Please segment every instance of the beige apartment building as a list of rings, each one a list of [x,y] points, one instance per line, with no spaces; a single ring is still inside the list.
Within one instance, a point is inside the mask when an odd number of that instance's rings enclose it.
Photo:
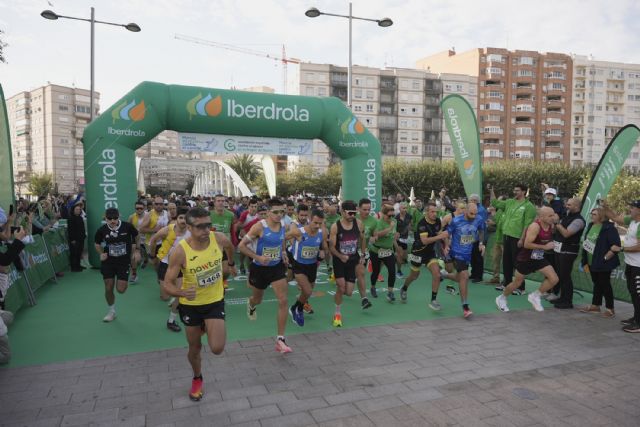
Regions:
[[[626,124],[640,125],[640,65],[601,61],[585,56],[573,55],[573,85],[571,131],[572,138],[570,158],[573,165],[596,165],[610,142],[618,131]],[[625,166],[637,172],[640,171],[639,149],[637,143],[626,161]]]
[[[452,73],[477,76],[477,114],[482,146],[482,153],[485,161],[513,158],[570,162],[572,78],[573,70],[571,57],[565,54],[491,48],[479,48],[458,54],[453,49],[417,60],[417,67],[432,73]]]
[[[83,148],[81,138],[90,118],[90,94],[88,90],[49,84],[34,90],[21,92],[7,99],[7,105],[11,139],[14,176],[17,194],[24,195],[28,193],[27,187],[30,176],[35,173],[50,173],[59,193],[66,194],[76,193],[84,178]],[[95,115],[99,109],[99,93],[96,92],[94,101]]]
[[[443,121],[440,104],[445,86],[449,93],[459,93],[472,101],[475,106],[476,77],[447,74],[439,75],[417,69],[389,68],[382,69],[369,67],[354,66],[352,76],[352,109],[354,114],[381,143],[383,158],[395,158],[406,161],[438,160],[452,157],[450,145],[443,144]],[[328,64],[301,63],[299,67],[299,94],[306,96],[334,96],[346,101],[347,97],[347,68]],[[337,159],[323,143],[314,143],[313,155],[292,160],[310,163],[321,171]]]

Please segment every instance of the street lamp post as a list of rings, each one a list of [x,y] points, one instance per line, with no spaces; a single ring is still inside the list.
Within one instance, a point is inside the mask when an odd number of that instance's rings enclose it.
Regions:
[[[352,4],[350,1],[349,6],[349,14],[345,15],[322,12],[314,7],[308,9],[305,13],[306,17],[314,18],[323,15],[347,18],[349,21],[349,32],[348,55],[348,62],[347,103],[350,110],[352,106],[352,20],[354,19],[375,22],[381,27],[389,27],[394,24],[391,19],[386,17],[381,19],[373,19],[353,16],[352,11]]]
[[[92,122],[94,118],[94,85],[95,81],[94,76],[94,60],[95,38],[95,32],[94,28],[96,23],[104,24],[123,27],[132,32],[140,32],[141,28],[135,23],[121,24],[103,21],[99,21],[95,20],[95,12],[94,7],[91,7],[91,15],[90,19],[60,15],[50,10],[41,11],[41,16],[46,19],[55,20],[62,18],[90,22],[90,122]]]

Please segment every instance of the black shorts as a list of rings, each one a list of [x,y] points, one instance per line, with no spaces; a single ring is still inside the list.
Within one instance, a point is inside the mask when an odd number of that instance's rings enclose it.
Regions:
[[[412,270],[418,271],[423,264],[428,268],[432,262],[437,262],[438,260],[435,254],[435,252],[431,251],[423,251],[425,252],[412,253],[408,256],[408,260],[410,264]]]
[[[467,271],[469,267],[469,262],[465,260],[454,258],[452,261],[454,265],[455,271],[460,272]]]
[[[281,280],[286,278],[286,270],[283,262],[281,262],[274,266],[259,266],[252,262],[251,261],[249,269],[249,283],[255,288],[263,290],[265,289],[274,282]]]
[[[224,300],[220,300],[209,304],[201,305],[187,305],[179,304],[177,308],[178,308],[179,315],[184,325],[189,326],[199,327],[203,325],[205,319],[218,319],[225,320],[225,307]]]
[[[157,277],[159,281],[164,281],[166,273],[168,268],[168,264],[164,262],[161,261],[158,265],[156,272],[157,272]],[[180,271],[178,275],[178,279],[179,278],[183,277],[182,271]]]
[[[100,270],[104,279],[112,279],[117,277],[117,281],[127,281],[129,276],[129,272],[130,264],[123,264],[102,262]]]
[[[288,249],[286,249],[286,254],[288,258],[289,262],[287,269],[293,269],[294,259],[293,253]]]
[[[317,262],[310,264],[303,264],[293,260],[292,265],[293,263],[293,270],[294,274],[301,274],[307,276],[310,283],[315,283],[317,276],[317,272],[318,266]]]
[[[332,259],[333,269],[334,275],[336,279],[340,278],[344,278],[345,281],[351,283],[356,283],[356,268],[359,263],[359,256],[350,257],[346,264],[344,263],[336,257],[334,255]]]
[[[521,274],[526,276],[544,268],[550,264],[546,259],[537,260],[516,261],[516,270]]]
[[[406,251],[408,247],[407,243],[398,241],[397,243],[398,247],[399,247]]]

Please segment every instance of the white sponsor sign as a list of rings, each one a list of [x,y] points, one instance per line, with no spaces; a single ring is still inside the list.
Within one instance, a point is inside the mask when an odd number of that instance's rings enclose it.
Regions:
[[[296,156],[311,155],[313,150],[313,140],[284,138],[275,138],[248,136],[236,136],[213,134],[179,133],[180,148],[184,151],[192,151],[205,152],[217,154],[232,154],[239,153],[267,155],[289,155]]]

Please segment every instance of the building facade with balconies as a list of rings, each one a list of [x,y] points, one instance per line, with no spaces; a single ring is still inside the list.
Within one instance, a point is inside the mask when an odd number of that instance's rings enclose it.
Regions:
[[[12,146],[12,154],[16,194],[26,194],[30,176],[37,173],[47,173],[52,175],[58,193],[69,194],[77,192],[80,185],[84,183],[84,158],[81,140],[84,130],[90,119],[90,91],[88,90],[50,84],[33,90],[21,92],[6,100]],[[94,102],[95,116],[99,110],[99,93],[96,92]]]

